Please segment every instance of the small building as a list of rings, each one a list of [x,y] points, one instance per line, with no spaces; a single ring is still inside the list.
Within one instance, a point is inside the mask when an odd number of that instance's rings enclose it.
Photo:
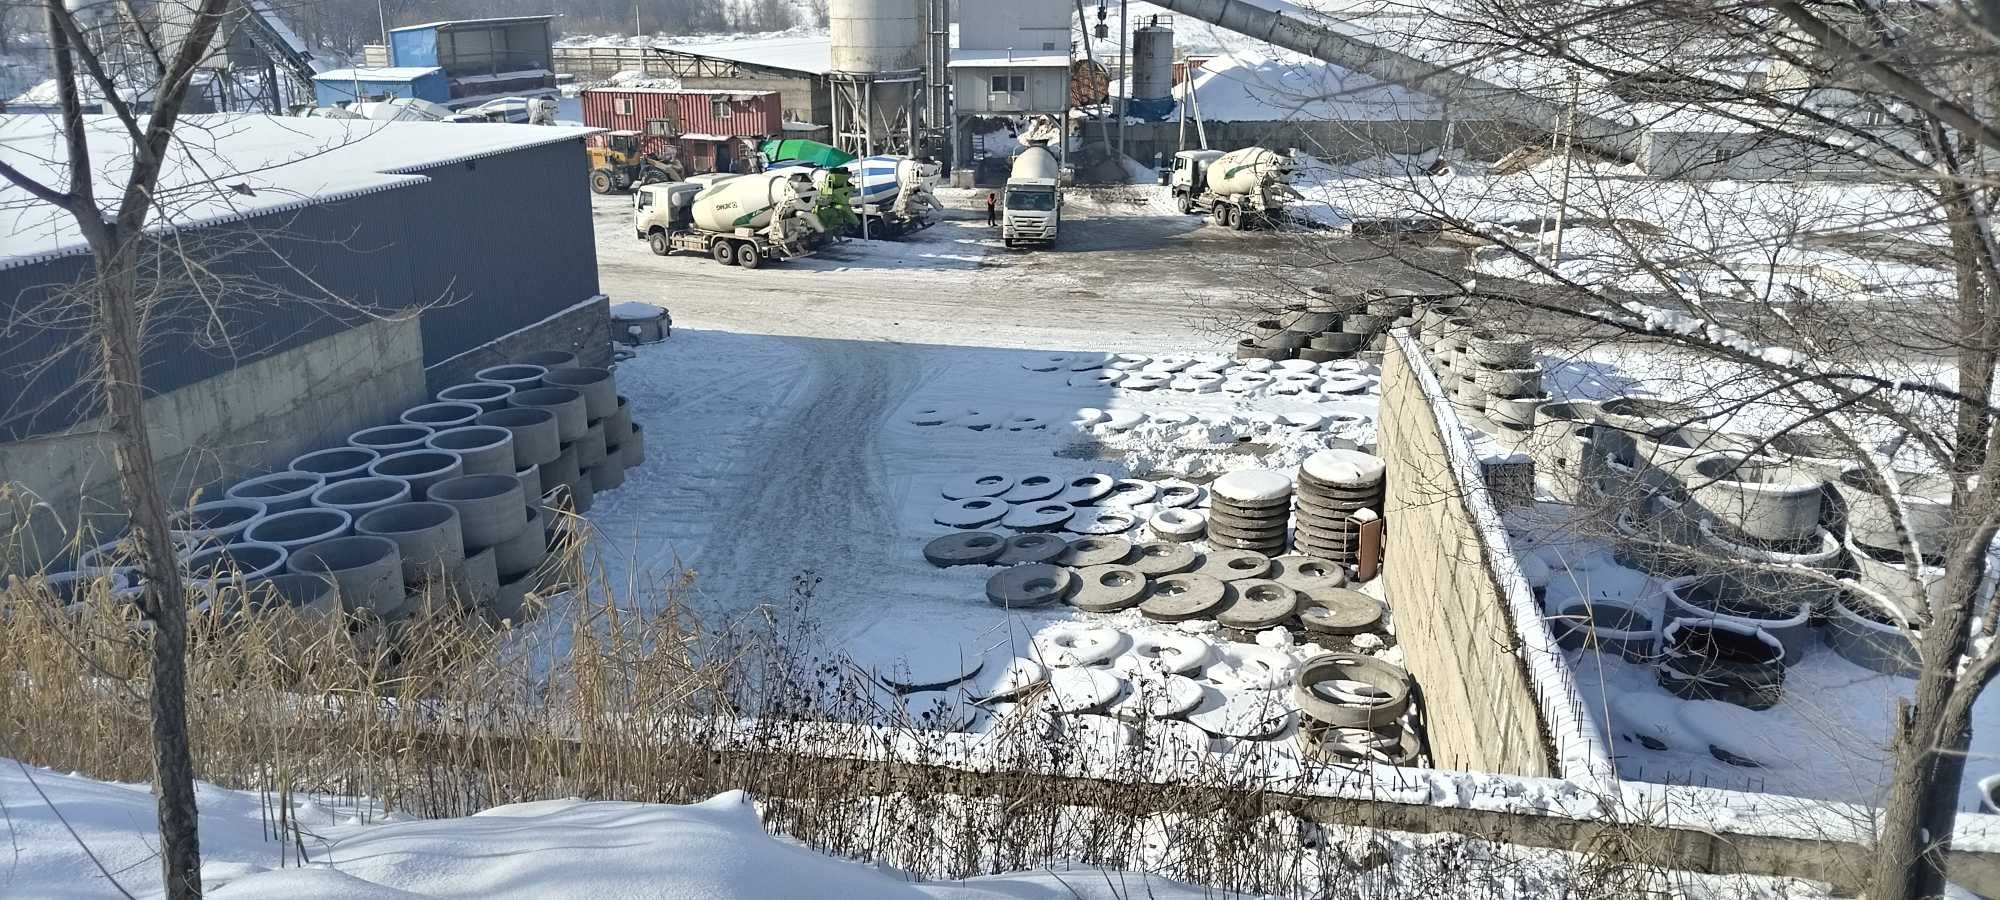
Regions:
[[[339,69],[320,73],[313,78],[313,85],[316,104],[322,107],[332,107],[349,103],[399,99],[420,99],[446,105],[451,99],[450,86],[443,70],[437,67]]]
[[[961,4],[957,46],[951,52],[948,67],[953,97],[953,158],[956,166],[977,166],[993,172],[1005,167],[1003,160],[995,159],[982,166],[969,135],[993,131],[1003,125],[1011,129],[1030,116],[1054,123],[1064,122],[1070,106],[1073,44],[1072,21],[1075,7],[1063,0],[1015,0],[1005,3]]]
[[[826,140],[832,115],[832,94],[828,78],[831,67],[831,41],[827,36],[767,38],[653,46],[641,48],[617,46],[574,46],[554,48],[557,71],[581,79],[602,80],[622,72],[637,72],[649,77],[673,78],[682,88],[739,91],[771,91],[779,94],[785,137]]]
[[[456,110],[503,97],[556,97],[558,93],[552,62],[551,15],[534,16],[438,22],[394,29],[390,33],[390,60],[392,68],[441,68],[448,85],[448,100],[439,101]]]
[[[787,135],[778,92],[621,87],[588,89],[582,93],[583,118],[586,126],[614,131],[633,131],[642,134],[642,148],[651,153],[670,147],[691,173],[738,170],[746,166],[760,141]]]

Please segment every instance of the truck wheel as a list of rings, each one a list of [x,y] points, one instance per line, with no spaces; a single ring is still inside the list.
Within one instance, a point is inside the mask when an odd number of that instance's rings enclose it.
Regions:
[[[719,263],[726,265],[736,265],[736,254],[731,241],[724,239],[715,239],[710,247],[711,255]]]
[[[592,192],[602,195],[612,193],[615,187],[615,180],[612,172],[600,169],[592,172],[589,179]]]
[[[1248,212],[1245,210],[1232,210],[1230,225],[1233,230],[1241,231],[1248,227]]]
[[[762,253],[754,243],[746,241],[738,244],[736,248],[736,256],[737,264],[746,269],[754,269],[759,268],[764,260]]]
[[[1009,249],[1014,248],[1016,244],[1015,240],[1011,238],[1003,239],[1004,246]]]
[[[1211,217],[1216,226],[1227,227],[1229,223],[1229,207],[1219,203],[1211,209]]]
[[[671,243],[665,231],[655,231],[647,239],[652,252],[660,256],[667,256],[671,251]]]
[[[1181,214],[1186,215],[1191,214],[1195,208],[1190,195],[1182,194],[1177,197],[1178,205]]]

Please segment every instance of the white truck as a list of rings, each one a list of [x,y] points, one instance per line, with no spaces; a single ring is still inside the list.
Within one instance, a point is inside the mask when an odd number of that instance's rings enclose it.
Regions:
[[[754,269],[771,260],[798,258],[811,255],[811,237],[825,230],[813,212],[816,191],[809,172],[793,169],[750,175],[704,175],[685,181],[641,186],[634,195],[636,235],[662,257],[676,251],[704,253],[722,264]]]
[[[1168,184],[1183,214],[1199,212],[1209,215],[1216,224],[1241,230],[1256,224],[1272,225],[1284,217],[1285,200],[1299,197],[1288,182],[1296,170],[1294,158],[1265,148],[1253,147],[1234,151],[1194,150],[1177,152]]]
[[[1044,142],[1036,142],[1014,158],[1009,179],[1004,187],[1002,229],[1004,245],[1009,248],[1028,243],[1052,245],[1057,237],[1061,218],[1060,164]]]

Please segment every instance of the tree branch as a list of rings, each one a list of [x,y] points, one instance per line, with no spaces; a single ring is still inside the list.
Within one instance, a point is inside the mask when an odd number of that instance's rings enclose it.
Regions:
[[[1839,29],[1815,15],[1796,0],[1780,0],[1772,7],[1799,26],[1823,46],[1853,62],[1896,94],[1993,150],[2000,150],[2000,131],[1951,100],[1937,94],[1921,81],[1884,61],[1869,49],[1855,42]]]

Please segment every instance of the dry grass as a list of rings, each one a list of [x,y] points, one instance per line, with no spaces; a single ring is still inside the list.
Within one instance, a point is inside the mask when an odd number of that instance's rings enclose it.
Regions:
[[[424,817],[456,816],[511,802],[568,797],[682,803],[740,787],[762,799],[770,828],[836,855],[886,863],[919,877],[956,877],[1035,868],[1057,861],[1143,871],[1232,890],[1310,897],[1631,897],[1635,886],[1666,884],[1655,869],[1588,855],[1551,854],[1454,835],[1397,842],[1382,833],[1315,824],[1262,803],[1263,784],[1217,766],[1196,778],[1235,789],[1144,783],[1166,753],[1185,770],[1213,765],[1147,738],[1119,750],[1108,780],[949,774],[957,742],[917,721],[863,734],[915,763],[895,769],[829,757],[814,723],[877,721],[885,696],[848,665],[818,660],[811,628],[775,611],[733,631],[706,630],[677,600],[687,584],[611,589],[582,542],[563,542],[545,592],[531,599],[544,614],[521,628],[477,622],[447,594],[429,594],[419,615],[390,627],[274,611],[234,618],[207,611],[191,621],[188,704],[197,771],[205,781],[271,794],[271,810],[289,809],[290,794],[366,796],[389,808]],[[68,612],[33,584],[15,581],[0,598],[0,754],[113,780],[144,781],[150,776],[143,629],[133,608],[102,589]],[[1047,734],[1065,721],[1022,716],[988,738],[1001,758],[1040,771],[1065,771],[1076,744]],[[805,606],[813,586],[801,581],[789,603]],[[296,842],[278,840],[273,856],[294,859]],[[1145,884],[1125,884],[1121,896],[1146,897]],[[276,835],[293,834],[291,822],[275,821]]]

